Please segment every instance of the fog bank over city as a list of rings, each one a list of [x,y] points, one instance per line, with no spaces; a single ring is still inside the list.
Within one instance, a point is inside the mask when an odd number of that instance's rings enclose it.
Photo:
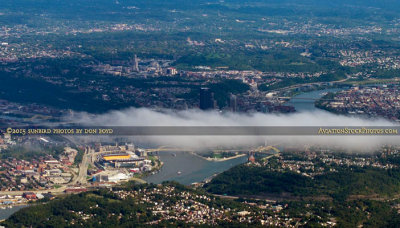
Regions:
[[[364,127],[383,126],[399,126],[394,123],[383,119],[368,119],[338,115],[322,111],[302,112],[291,114],[273,114],[257,113],[247,114],[227,112],[223,113],[212,111],[189,110],[181,111],[164,110],[160,111],[155,111],[144,108],[129,108],[129,109],[118,111],[112,111],[106,114],[96,115],[85,113],[76,113],[72,120],[80,124],[98,126],[288,126],[312,126],[343,127],[360,126]],[[283,146],[299,146],[299,149],[308,146],[319,146],[340,147],[351,152],[358,152],[363,151],[370,152],[385,144],[397,144],[398,136],[303,136],[299,135],[293,136],[258,136],[246,135],[244,136],[132,136],[135,143],[162,146],[167,146],[192,149],[252,147],[265,144]]]

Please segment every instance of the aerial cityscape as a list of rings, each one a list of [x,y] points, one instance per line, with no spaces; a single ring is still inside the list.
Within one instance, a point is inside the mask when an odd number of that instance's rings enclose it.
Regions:
[[[0,227],[400,227],[400,221],[400,60],[400,2],[393,0],[321,0],[240,0],[150,1],[138,0],[2,0],[0,6]]]

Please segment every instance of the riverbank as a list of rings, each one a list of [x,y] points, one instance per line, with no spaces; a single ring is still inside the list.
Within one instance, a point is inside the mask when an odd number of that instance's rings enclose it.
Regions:
[[[193,155],[208,161],[213,162],[222,162],[227,161],[238,158],[246,156],[246,154],[239,154],[231,157],[217,158],[204,157],[192,151],[188,153],[191,153]]]
[[[0,209],[0,221],[3,221],[8,218],[13,214],[23,208],[30,206],[29,204],[20,204],[22,205],[13,206],[12,208]]]

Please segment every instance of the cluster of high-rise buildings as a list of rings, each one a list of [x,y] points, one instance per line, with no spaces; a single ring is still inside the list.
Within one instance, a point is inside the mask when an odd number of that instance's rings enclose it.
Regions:
[[[215,98],[214,99],[214,94],[211,90],[211,89],[206,87],[202,87],[200,90],[200,102],[199,106],[201,110],[207,110],[216,109],[217,107],[217,102]],[[237,111],[237,96],[233,94],[230,94],[229,99],[229,107],[230,111],[235,112]]]
[[[106,74],[110,74],[115,76],[138,77],[143,77],[168,76],[173,76],[178,74],[178,70],[171,66],[171,60],[151,59],[139,59],[135,53],[134,57],[127,60],[112,60],[106,63],[91,65],[86,65],[94,70],[94,71],[99,72]]]

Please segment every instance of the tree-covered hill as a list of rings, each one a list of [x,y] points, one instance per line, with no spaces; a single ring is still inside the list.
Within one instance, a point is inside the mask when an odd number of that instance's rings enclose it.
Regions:
[[[263,167],[258,167],[241,165],[224,172],[217,176],[208,184],[205,187],[209,192],[218,194],[239,195],[247,195],[260,196],[273,194],[276,196],[288,195],[294,197],[303,197],[328,196],[334,199],[346,199],[352,195],[374,196],[378,195],[383,197],[390,196],[400,193],[400,169],[394,169],[387,170],[371,168],[342,168],[337,171],[315,176],[314,178],[307,177],[294,172],[286,171],[282,172],[276,171],[271,171]]]

